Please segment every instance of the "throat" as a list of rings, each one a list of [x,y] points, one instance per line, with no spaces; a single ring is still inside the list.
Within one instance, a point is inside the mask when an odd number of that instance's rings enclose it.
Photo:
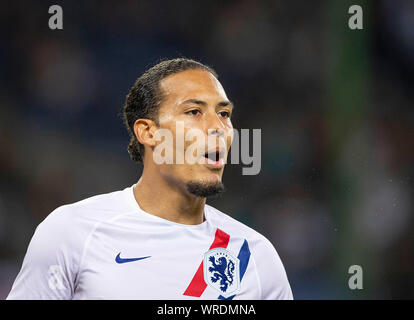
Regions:
[[[204,211],[205,203],[205,199],[187,195],[180,192],[176,189],[168,192],[163,192],[160,190],[155,191],[154,186],[148,186],[141,180],[134,186],[133,191],[134,197],[140,208],[147,213],[175,223],[187,225],[195,225],[203,223],[205,220]]]

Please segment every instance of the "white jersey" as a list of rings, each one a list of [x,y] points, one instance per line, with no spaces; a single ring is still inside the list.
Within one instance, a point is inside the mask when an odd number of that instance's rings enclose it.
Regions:
[[[198,225],[182,225],[144,212],[135,200],[132,186],[123,190],[92,197],[76,203],[59,207],[54,211],[37,227],[29,245],[20,271],[7,298],[14,299],[198,299],[293,299],[286,273],[278,254],[270,242],[259,233],[210,206],[206,205],[204,210],[205,221]]]

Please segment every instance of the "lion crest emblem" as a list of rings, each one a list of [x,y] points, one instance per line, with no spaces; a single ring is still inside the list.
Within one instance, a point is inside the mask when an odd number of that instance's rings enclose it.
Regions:
[[[236,292],[239,288],[240,279],[239,278],[239,266],[240,262],[238,258],[234,257],[229,251],[223,248],[216,248],[206,252],[204,256],[204,261],[203,265],[204,269],[204,277],[207,284],[217,290],[222,296],[227,297]]]

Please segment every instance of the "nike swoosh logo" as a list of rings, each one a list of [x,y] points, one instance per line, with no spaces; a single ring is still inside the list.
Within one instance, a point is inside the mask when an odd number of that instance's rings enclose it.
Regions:
[[[142,257],[136,258],[121,258],[120,255],[122,253],[118,253],[118,254],[115,259],[115,261],[119,264],[131,262],[145,259],[151,257],[151,256]]]

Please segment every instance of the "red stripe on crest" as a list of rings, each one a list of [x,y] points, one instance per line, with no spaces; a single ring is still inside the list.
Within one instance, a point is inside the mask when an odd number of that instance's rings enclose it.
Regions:
[[[203,265],[203,261],[202,261],[189,285],[183,294],[184,295],[189,296],[200,297],[203,293],[207,286],[207,285],[204,279]],[[226,248],[229,242],[230,236],[223,231],[217,228],[214,240],[212,244],[209,249],[210,250],[216,248]]]

